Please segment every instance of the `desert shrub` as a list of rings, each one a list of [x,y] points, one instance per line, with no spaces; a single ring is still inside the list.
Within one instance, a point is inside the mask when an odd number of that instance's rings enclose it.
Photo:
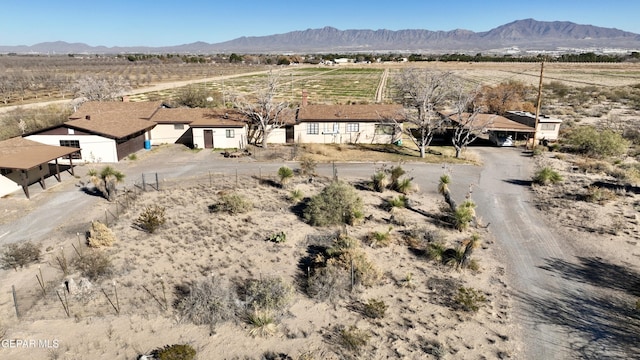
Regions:
[[[472,200],[468,200],[457,206],[453,214],[453,218],[454,226],[457,230],[462,231],[466,230],[469,226],[475,217],[475,204]]]
[[[387,174],[383,171],[377,171],[372,177],[372,188],[377,192],[382,192],[386,189],[389,184],[389,179],[388,181]]]
[[[304,156],[300,161],[300,170],[302,175],[309,176],[315,176],[316,172],[317,162],[310,157]]]
[[[311,297],[320,300],[333,302],[343,297],[348,291],[350,282],[349,275],[342,269],[336,266],[325,266],[315,269],[307,281],[306,292]]]
[[[114,271],[113,265],[108,255],[98,250],[92,250],[84,252],[79,256],[72,260],[71,265],[85,277],[93,281],[97,280],[101,278],[108,277],[112,275]]]
[[[277,330],[277,327],[274,316],[272,315],[270,311],[264,310],[256,310],[247,314],[246,319],[247,323],[253,327],[249,330],[249,334],[254,337],[267,337],[275,334]]]
[[[271,242],[278,243],[282,243],[286,241],[286,233],[282,232],[275,233],[269,236],[267,240]]]
[[[291,191],[289,195],[289,199],[293,202],[297,202],[296,203],[302,200],[304,196],[303,191],[299,189],[295,189]]]
[[[562,176],[555,170],[547,166],[548,167],[543,167],[536,172],[533,177],[533,183],[544,186],[551,184],[555,184],[563,181]]]
[[[384,301],[371,298],[364,304],[363,311],[364,315],[370,318],[375,319],[379,319],[384,318],[386,311],[388,307],[384,302]]]
[[[559,81],[552,81],[546,85],[544,86],[549,90],[559,99],[563,99],[567,94],[568,96],[570,88],[565,84]]]
[[[437,261],[443,261],[445,252],[447,249],[445,245],[439,242],[434,242],[427,245],[426,254],[429,259]]]
[[[609,162],[600,160],[596,160],[587,158],[583,158],[578,160],[573,163],[577,169],[586,173],[607,173],[611,170],[612,166]]]
[[[338,342],[341,346],[344,349],[351,353],[358,353],[361,349],[367,345],[369,340],[371,336],[369,332],[364,330],[359,329],[355,326],[351,326],[347,328],[342,326],[337,329],[338,337]]]
[[[451,183],[451,179],[449,175],[448,174],[444,174],[440,176],[439,180],[438,189],[438,193],[442,194],[443,195],[449,191],[449,186]]]
[[[400,196],[387,199],[383,205],[383,207],[389,211],[393,209],[394,208],[403,208],[407,207],[409,199],[404,195],[400,195]]]
[[[208,325],[213,332],[216,325],[222,322],[232,319],[235,313],[234,308],[235,299],[227,284],[217,277],[212,276],[189,285],[183,285],[178,287],[179,297],[176,302],[176,308],[182,319],[189,321],[197,325]]]
[[[233,193],[222,193],[219,198],[219,201],[215,204],[209,205],[209,211],[213,213],[214,212],[226,212],[230,214],[237,214],[249,212],[253,207],[252,203],[241,194]]]
[[[415,187],[413,183],[413,179],[411,178],[404,178],[398,180],[394,182],[394,190],[395,190],[403,194],[407,194],[413,191],[414,191]]]
[[[460,287],[456,296],[454,299],[457,308],[465,311],[472,312],[477,312],[482,304],[486,302],[485,296],[475,289],[471,288]]]
[[[597,158],[622,155],[626,153],[631,142],[625,139],[619,134],[609,129],[599,130],[591,126],[582,126],[572,130],[566,137],[565,142],[572,151],[589,156]]]
[[[391,233],[392,227],[388,227],[387,231],[376,231],[372,232],[367,236],[367,240],[370,246],[375,248],[380,247],[384,247],[388,246],[391,242],[392,237]]]
[[[16,270],[32,263],[39,261],[41,256],[41,248],[29,241],[21,243],[13,243],[6,245],[6,246],[0,257],[0,266],[4,269],[12,269]]]
[[[293,177],[294,173],[292,169],[286,166],[283,166],[278,169],[278,175],[280,179],[281,184],[283,187],[287,185],[291,180]]]
[[[605,203],[615,199],[617,196],[614,191],[609,189],[596,186],[588,186],[587,189],[587,193],[585,197],[586,201],[599,204],[605,204]]]
[[[276,314],[280,314],[285,312],[294,294],[294,290],[293,286],[282,279],[273,277],[275,278],[264,278],[257,280],[250,279],[244,282],[238,290],[241,300],[245,303],[247,308],[254,311],[261,310],[272,312]]]
[[[165,214],[165,207],[160,206],[156,205],[149,205],[151,206],[146,206],[142,212],[137,219],[135,224],[140,228],[150,233],[153,233],[163,225],[164,225],[166,221]]]
[[[196,355],[196,350],[191,346],[187,344],[176,344],[172,345],[166,345],[165,347],[156,349],[151,352],[151,354],[155,359],[160,360],[191,360],[195,359]]]
[[[303,213],[304,219],[314,226],[321,226],[343,224],[353,225],[355,222],[363,217],[363,204],[354,187],[346,183],[339,181],[334,181],[322,190],[321,193],[311,198]]]
[[[99,247],[111,247],[116,240],[115,233],[110,229],[104,224],[98,221],[92,221],[87,242],[90,247],[98,248]]]

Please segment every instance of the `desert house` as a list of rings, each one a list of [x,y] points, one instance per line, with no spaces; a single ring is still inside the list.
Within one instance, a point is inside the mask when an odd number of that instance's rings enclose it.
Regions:
[[[144,148],[150,148],[150,131],[157,125],[150,120],[156,111],[162,107],[162,102],[95,102],[83,103],[80,108],[70,116],[70,120],[60,125],[38,131],[25,135],[27,139],[54,146],[64,146],[77,148],[82,150],[74,155],[75,159],[85,162],[100,162],[115,163],[129,155]]]
[[[540,140],[557,141],[559,137],[559,132],[562,121],[561,119],[553,118],[543,115],[538,115],[538,125],[536,129],[536,139]],[[535,115],[529,112],[519,111],[508,111],[505,116],[511,120],[528,126],[533,128],[535,125]]]
[[[349,143],[380,144],[390,144],[399,140],[401,136],[402,116],[402,106],[398,105],[377,104],[359,105],[307,105],[304,100],[302,105],[298,111],[293,131],[296,143]]]
[[[240,149],[245,148],[247,141],[247,125],[246,118],[236,111],[228,109],[194,108],[160,108],[150,120],[157,125],[151,130],[150,139],[152,145],[169,144],[181,144],[193,148],[221,148],[228,149],[235,148]]]
[[[0,197],[4,196],[22,188],[27,198],[30,198],[29,185],[39,183],[42,189],[46,189],[46,180],[52,176],[61,183],[61,171],[67,170],[74,176],[73,160],[82,149],[72,147],[47,145],[19,137],[0,141]]]
[[[488,135],[488,139],[498,146],[513,146],[513,141],[520,140],[526,140],[532,136],[535,131],[533,127],[509,119],[503,116],[495,114],[488,114],[480,113],[476,114],[474,119],[468,122],[470,113],[463,113],[459,115],[454,112],[441,112],[440,116],[446,119],[453,124],[462,122],[473,131],[480,132],[481,134]]]

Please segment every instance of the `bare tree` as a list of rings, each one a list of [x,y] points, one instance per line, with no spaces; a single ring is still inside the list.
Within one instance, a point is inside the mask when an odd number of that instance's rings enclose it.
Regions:
[[[435,134],[443,129],[446,122],[438,113],[445,102],[450,92],[450,80],[452,76],[450,72],[444,72],[412,68],[402,71],[394,84],[397,100],[402,103],[405,108],[402,117],[405,124],[403,131],[419,149],[421,158],[425,157],[426,149],[430,144]]]
[[[480,107],[476,106],[474,100],[477,96],[477,90],[467,91],[461,81],[456,81],[453,86],[453,90],[451,100],[454,112],[449,115],[453,129],[452,143],[456,152],[455,157],[459,158],[462,150],[468,146],[472,142],[491,125],[492,121],[478,116],[480,113]]]
[[[237,95],[233,102],[233,107],[247,117],[249,121],[249,129],[248,140],[256,144],[261,143],[263,148],[268,148],[268,138],[273,130],[283,127],[291,111],[287,102],[278,102],[275,98],[278,90],[279,82],[279,75],[270,71],[265,82],[265,87],[258,90],[252,102]]]
[[[76,98],[83,98],[89,101],[109,101],[116,100],[123,95],[130,87],[129,83],[122,77],[107,78],[107,77],[98,78],[98,77],[87,76],[80,79],[74,84],[72,86],[72,91]]]

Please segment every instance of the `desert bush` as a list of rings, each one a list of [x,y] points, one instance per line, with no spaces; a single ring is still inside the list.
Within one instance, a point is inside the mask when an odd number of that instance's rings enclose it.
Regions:
[[[609,129],[599,130],[591,126],[582,126],[574,129],[566,136],[565,142],[571,151],[589,156],[598,158],[614,156],[619,156],[625,154],[629,148],[630,142],[617,133]]]
[[[191,360],[195,359],[196,355],[196,350],[191,346],[187,344],[175,344],[173,345],[167,345],[161,348],[155,349],[151,353],[154,359],[161,360]]]
[[[163,225],[164,225],[166,221],[165,214],[165,207],[160,206],[156,205],[149,205],[151,206],[146,206],[142,212],[137,219],[135,224],[140,228],[148,232],[149,233],[153,233]]]
[[[347,224],[352,225],[363,217],[363,204],[354,187],[346,183],[339,181],[334,181],[322,190],[321,193],[313,197],[309,202],[303,213],[304,219],[314,226],[321,226],[343,224]]]
[[[32,263],[39,261],[41,256],[41,248],[29,241],[21,243],[13,243],[6,245],[6,246],[0,257],[0,266],[4,269],[12,269],[16,270]]]
[[[296,203],[302,200],[304,196],[303,191],[299,189],[295,189],[291,191],[289,195],[289,199],[293,202],[297,202]]]
[[[398,180],[394,182],[394,190],[406,195],[407,194],[415,190],[415,186],[412,181],[414,180],[411,178],[404,178]]]
[[[388,227],[387,231],[375,231],[370,233],[367,237],[367,241],[369,245],[375,248],[380,247],[384,247],[388,246],[391,242],[392,237],[391,233],[392,227]]]
[[[359,352],[362,348],[366,346],[371,336],[369,332],[364,330],[359,329],[355,326],[351,326],[347,328],[343,326],[338,328],[338,342],[342,347],[344,349],[351,353],[355,354]]]
[[[282,232],[275,233],[269,236],[267,240],[271,242],[278,243],[282,243],[286,241],[286,233]]]
[[[364,315],[370,318],[375,319],[379,319],[384,318],[386,311],[388,307],[384,302],[384,301],[371,298],[364,304],[363,311]]]
[[[286,166],[283,166],[278,169],[278,175],[280,179],[281,184],[283,187],[287,185],[291,180],[293,177],[294,173],[292,169]]]
[[[266,337],[271,336],[275,334],[277,330],[277,326],[273,315],[269,311],[265,310],[256,310],[247,314],[246,319],[247,323],[253,327],[249,330],[249,334],[254,337]]]
[[[615,199],[617,196],[614,191],[609,189],[596,186],[588,186],[587,189],[587,193],[585,197],[586,201],[599,204],[604,204],[610,201]]]
[[[460,287],[456,296],[454,300],[457,308],[465,311],[472,312],[477,312],[482,304],[486,302],[485,296],[475,289],[471,288]]]
[[[400,196],[387,199],[383,205],[385,209],[389,211],[393,209],[394,208],[403,208],[407,207],[409,199],[404,195],[400,195]]]
[[[443,195],[449,192],[449,186],[451,183],[451,179],[449,175],[448,174],[444,174],[440,176],[439,180],[438,189],[438,193]]]
[[[227,284],[217,277],[212,276],[189,285],[183,285],[178,288],[179,297],[176,302],[176,308],[182,319],[189,321],[197,325],[208,325],[212,333],[217,324],[232,319],[235,313],[234,308],[235,299],[233,293],[229,288]]]
[[[235,193],[222,193],[219,197],[219,201],[215,204],[209,205],[209,210],[211,213],[216,212],[226,212],[233,215],[248,212],[252,209],[253,205],[250,201],[246,199],[243,195]]]
[[[293,286],[282,279],[273,277],[275,278],[263,278],[259,280],[248,279],[242,284],[238,290],[240,298],[246,305],[247,309],[254,311],[262,310],[272,312],[277,315],[285,312],[294,294],[294,290]]]
[[[300,160],[300,166],[301,174],[307,176],[314,176],[316,175],[316,171],[317,163],[313,158],[306,156]]]
[[[111,247],[116,240],[115,233],[110,229],[104,224],[98,221],[92,221],[87,242],[90,247],[98,248],[99,247]]]
[[[546,166],[541,168],[534,174],[533,179],[533,183],[544,186],[551,184],[555,184],[563,181],[562,176],[555,170],[550,167]]]
[[[453,218],[454,226],[457,230],[462,231],[466,230],[474,219],[475,217],[475,204],[472,200],[467,200],[455,208],[457,209],[453,212]]]
[[[612,166],[609,162],[600,160],[596,160],[587,158],[583,158],[578,160],[573,163],[577,169],[586,173],[607,173],[611,170]]]
[[[306,290],[307,294],[311,297],[318,300],[334,302],[344,296],[349,289],[350,281],[348,274],[342,269],[336,266],[325,266],[314,269],[312,275],[307,279]]]
[[[372,186],[375,192],[382,192],[386,189],[389,184],[389,179],[388,181],[387,174],[383,171],[377,171],[372,177]]]
[[[92,250],[84,252],[79,256],[72,260],[71,265],[85,277],[93,281],[95,281],[112,275],[114,271],[113,265],[108,255],[98,250]]]

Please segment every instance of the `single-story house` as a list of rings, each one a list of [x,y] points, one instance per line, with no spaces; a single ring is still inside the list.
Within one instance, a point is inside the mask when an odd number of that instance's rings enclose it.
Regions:
[[[496,144],[502,146],[507,139],[512,140],[525,140],[533,136],[534,128],[518,122],[513,121],[503,116],[495,114],[488,114],[480,113],[475,115],[475,119],[468,126],[484,134],[488,134],[490,140]],[[455,123],[459,121],[457,113],[447,112],[441,112],[439,115]],[[469,113],[461,113],[462,122],[466,122],[471,114]]]
[[[246,118],[240,113],[236,111],[228,109],[188,109],[198,116],[190,124],[190,128],[192,132],[193,148],[199,148],[244,149],[247,144],[247,125]]]
[[[0,196],[4,196],[22,188],[27,198],[30,198],[28,186],[39,181],[41,188],[46,189],[45,179],[53,175],[59,183],[61,180],[60,174],[61,168],[59,161],[60,158],[67,158],[69,165],[62,165],[74,176],[73,159],[75,154],[79,153],[81,149],[73,147],[47,145],[20,137],[16,137],[4,141],[0,141]]]
[[[303,105],[299,108],[294,129],[295,141],[299,143],[355,143],[378,144],[389,144],[399,140],[401,136],[402,116],[403,107],[399,105],[373,104],[365,105],[306,105],[303,100]]]
[[[539,115],[538,120],[538,125],[536,131],[536,139],[541,141],[544,140],[554,141],[558,140],[560,127],[562,121],[561,119],[553,118],[543,115]],[[523,124],[533,128],[535,125],[535,115],[529,112],[519,111],[507,111],[506,117],[513,121]]]
[[[80,108],[70,116],[70,120],[57,126],[37,131],[25,136],[28,139],[45,144],[82,148],[81,152],[74,154],[75,159],[86,162],[100,162],[115,163],[129,155],[144,148],[150,148],[150,131],[157,125],[150,120],[155,112],[161,107],[162,103],[158,102],[89,102],[82,104]]]

